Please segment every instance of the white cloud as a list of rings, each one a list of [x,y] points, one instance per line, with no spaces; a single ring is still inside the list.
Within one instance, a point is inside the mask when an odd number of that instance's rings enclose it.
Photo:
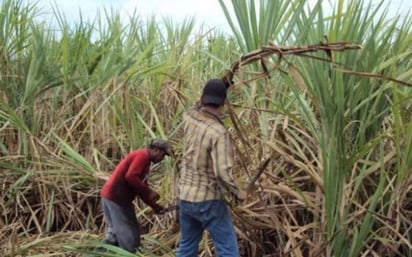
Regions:
[[[208,27],[216,27],[224,30],[229,28],[218,0],[197,1],[195,0],[38,0],[37,7],[41,8],[43,15],[53,18],[53,9],[57,8],[65,17],[69,23],[78,23],[81,11],[82,19],[92,21],[97,17],[98,11],[103,15],[104,10],[109,10],[113,9],[118,11],[126,19],[135,13],[144,19],[153,15],[157,18],[168,17],[177,22],[182,21],[186,18],[194,17],[198,25],[203,23]],[[24,0],[30,2],[30,0]]]
[[[187,18],[194,18],[199,25],[203,23],[210,27],[218,26],[220,29],[227,25],[226,20],[219,4],[218,0],[209,1],[181,0],[149,0],[151,1],[143,0],[129,0],[127,1],[123,1],[122,7],[126,14],[130,16],[135,11],[143,17],[147,17],[156,16],[157,18],[166,17],[172,18],[177,21],[181,21]]]
[[[218,0],[206,0],[202,1],[196,0],[38,0],[37,6],[42,8],[43,12],[53,17],[52,7],[57,7],[60,11],[66,17],[68,22],[78,22],[80,9],[84,20],[92,20],[96,18],[99,11],[103,14],[104,9],[108,10],[113,9],[118,10],[123,17],[127,18],[135,12],[144,19],[153,15],[157,18],[165,17],[169,17],[177,22],[181,21],[185,18],[194,17],[198,25],[202,23],[209,27],[216,27],[223,30],[229,30],[227,22]],[[385,0],[383,6],[389,6],[389,16],[393,16],[396,12],[402,15],[410,15],[412,4],[409,0]],[[325,6],[329,7],[337,2],[324,0]],[[369,0],[374,4],[380,3],[382,0]],[[309,4],[316,0],[308,0]],[[224,1],[230,5],[228,0]],[[31,3],[31,0],[24,0]]]

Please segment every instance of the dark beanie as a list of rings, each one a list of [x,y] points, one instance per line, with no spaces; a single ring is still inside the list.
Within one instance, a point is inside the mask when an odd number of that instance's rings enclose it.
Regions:
[[[220,79],[210,79],[205,85],[203,89],[202,98],[202,103],[207,105],[208,104],[223,105],[226,98],[226,93],[227,89],[225,83]]]

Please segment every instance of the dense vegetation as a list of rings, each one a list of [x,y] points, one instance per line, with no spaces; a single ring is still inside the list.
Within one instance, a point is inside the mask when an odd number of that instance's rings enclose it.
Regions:
[[[189,18],[179,25],[167,19],[130,17],[126,25],[116,11],[107,12],[92,23],[81,21],[73,26],[56,10],[57,30],[42,22],[35,4],[25,4],[20,0],[3,0],[0,9],[0,256],[81,256],[100,243],[104,230],[98,190],[118,160],[133,148],[144,147],[152,137],[169,138],[175,154],[156,167],[151,179],[152,184],[160,193],[163,204],[176,204],[181,143],[178,127],[182,113],[198,99],[203,84],[210,78],[224,76],[229,68],[244,55],[269,44],[280,46],[306,46],[320,43],[349,42],[362,46],[359,50],[331,51],[315,51],[303,54],[274,54],[239,67],[234,75],[229,97],[227,124],[235,141],[238,164],[235,174],[238,183],[247,183],[267,157],[270,161],[252,189],[250,199],[241,205],[231,204],[243,256],[412,256],[412,100],[411,75],[412,17],[388,16],[385,2],[375,5],[359,0],[335,1],[331,12],[319,1],[310,7],[305,1],[263,1],[244,0],[220,1],[234,35],[228,35],[216,30],[195,30],[195,20]],[[138,216],[145,231],[143,256],[173,256],[179,236],[175,212],[156,217],[146,205],[138,203]],[[213,247],[206,232],[201,247],[201,256],[213,256]],[[117,256],[133,256],[111,246]]]

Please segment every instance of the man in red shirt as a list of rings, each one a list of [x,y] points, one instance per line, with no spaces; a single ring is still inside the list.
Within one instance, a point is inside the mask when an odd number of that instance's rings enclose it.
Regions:
[[[157,163],[163,160],[166,155],[170,155],[170,148],[167,142],[161,139],[155,139],[150,143],[149,147],[132,151],[117,165],[109,179],[103,187],[101,192],[103,212],[108,226],[104,242],[109,244],[116,245],[130,252],[136,252],[140,244],[140,235],[139,224],[136,217],[133,201],[137,196],[153,209],[156,214],[162,214],[165,208],[157,203],[159,197],[158,193],[150,189],[147,179],[149,175],[151,163]]]

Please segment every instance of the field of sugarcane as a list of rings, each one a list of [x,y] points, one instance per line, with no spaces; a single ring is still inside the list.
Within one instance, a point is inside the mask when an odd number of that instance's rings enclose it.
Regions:
[[[108,252],[99,256],[136,256],[119,249],[101,244],[105,229],[98,191],[118,161],[131,150],[145,146],[154,137],[167,138],[171,143],[174,155],[153,168],[150,183],[161,195],[161,203],[167,206],[176,205],[181,147],[180,124],[182,113],[198,100],[204,83],[210,78],[225,77],[230,83],[225,122],[235,143],[237,164],[234,174],[236,181],[244,186],[252,184],[248,201],[241,203],[230,202],[242,256],[345,257],[372,256],[412,256],[412,17],[391,16],[385,11],[390,1],[373,4],[368,1],[354,0],[332,1],[334,6],[326,5],[326,1],[308,2],[299,0],[283,1],[219,0],[233,34],[195,25],[196,19],[188,18],[182,23],[156,17],[145,20],[136,15],[125,20],[116,10],[107,10],[91,21],[67,22],[62,12],[55,9],[56,27],[42,20],[38,6],[18,0],[2,0],[0,11],[0,256],[94,256],[91,250],[97,246],[107,247]],[[174,211],[157,216],[144,203],[136,202],[137,212],[143,233],[141,256],[175,256],[180,229]],[[199,256],[214,256],[214,248],[206,232],[201,243]]]

